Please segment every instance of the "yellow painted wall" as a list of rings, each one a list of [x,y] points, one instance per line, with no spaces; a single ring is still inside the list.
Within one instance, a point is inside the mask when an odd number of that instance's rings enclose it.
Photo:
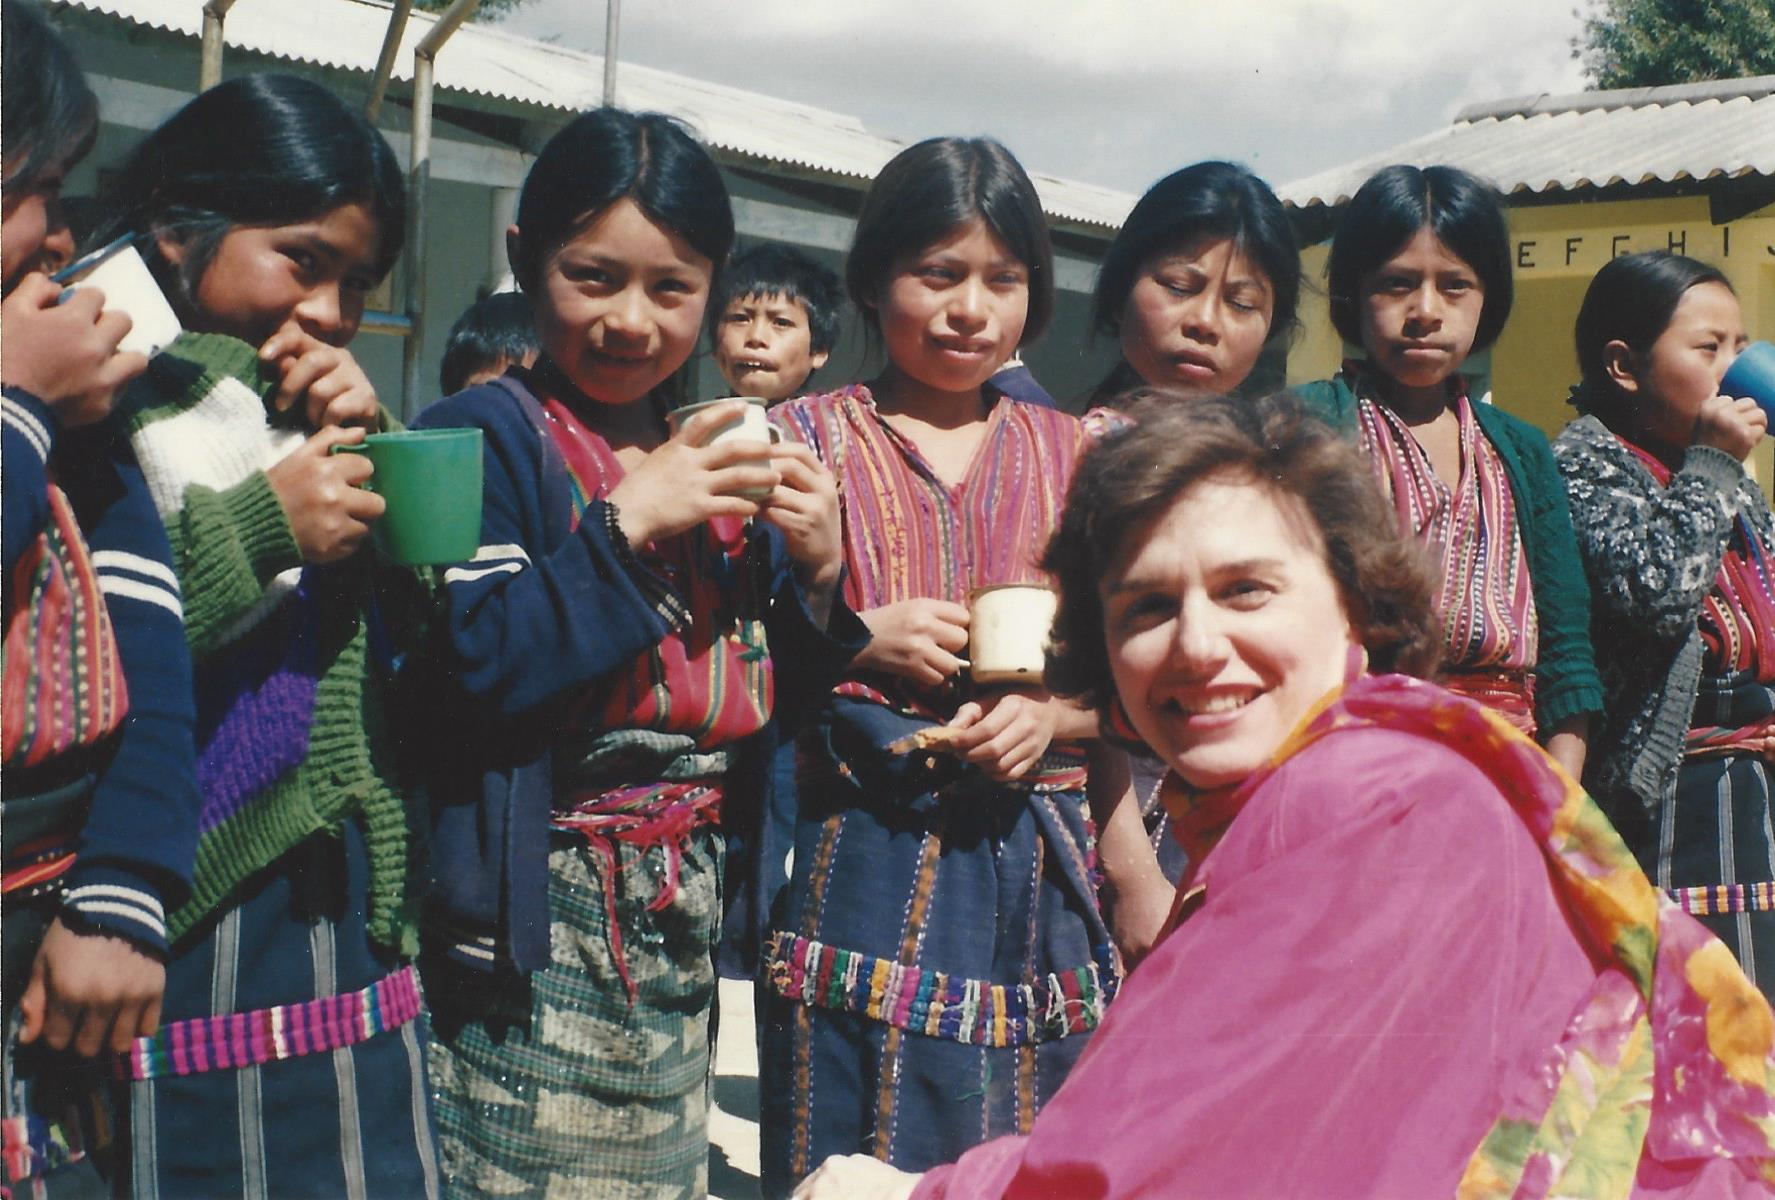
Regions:
[[[1615,255],[1653,249],[1669,249],[1720,266],[1732,280],[1742,302],[1751,338],[1775,341],[1775,205],[1723,225],[1713,225],[1704,196],[1644,200],[1554,205],[1509,210],[1508,215],[1515,252],[1516,301],[1508,325],[1490,355],[1472,361],[1469,373],[1489,376],[1494,402],[1553,435],[1573,416],[1564,399],[1578,376],[1571,332],[1586,288],[1598,268]],[[1288,378],[1291,385],[1329,376],[1347,350],[1330,326],[1324,291],[1327,243],[1305,250],[1302,266],[1312,287],[1301,303],[1302,328],[1289,353]],[[1765,441],[1753,459],[1752,469],[1767,489],[1775,475],[1771,467],[1771,441]]]

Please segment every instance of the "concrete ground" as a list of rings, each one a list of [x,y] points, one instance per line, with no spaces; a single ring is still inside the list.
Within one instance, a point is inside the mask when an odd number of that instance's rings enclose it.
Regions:
[[[712,1200],[759,1200],[759,1146],[756,1029],[752,983],[724,979],[719,981],[719,1025],[714,1056],[714,1106],[710,1116],[709,1188]]]

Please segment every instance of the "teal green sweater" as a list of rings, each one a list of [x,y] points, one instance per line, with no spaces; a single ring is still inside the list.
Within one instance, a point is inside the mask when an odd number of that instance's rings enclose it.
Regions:
[[[1539,657],[1534,669],[1537,727],[1546,732],[1570,717],[1603,711],[1603,692],[1590,641],[1590,595],[1571,522],[1565,489],[1546,436],[1533,426],[1488,403],[1471,405],[1478,425],[1501,459],[1516,500],[1517,518],[1529,564],[1539,630]],[[1301,387],[1295,391],[1308,409],[1348,436],[1357,436],[1357,398],[1345,373]]]

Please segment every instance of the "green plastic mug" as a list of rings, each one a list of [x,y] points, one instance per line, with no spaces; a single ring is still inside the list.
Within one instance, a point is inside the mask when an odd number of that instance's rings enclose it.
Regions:
[[[483,461],[480,429],[440,429],[370,434],[360,444],[333,446],[334,453],[361,453],[369,458],[374,472],[364,486],[386,499],[387,511],[370,525],[377,544],[388,557],[407,565],[439,565],[471,560],[478,550],[481,532]]]

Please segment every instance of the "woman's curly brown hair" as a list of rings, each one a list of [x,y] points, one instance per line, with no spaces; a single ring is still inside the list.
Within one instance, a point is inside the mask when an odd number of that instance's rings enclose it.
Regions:
[[[1224,482],[1246,481],[1294,500],[1311,517],[1323,541],[1327,564],[1373,671],[1429,676],[1439,664],[1442,643],[1432,604],[1431,574],[1420,550],[1401,535],[1358,450],[1284,394],[1259,399],[1187,398],[1157,389],[1141,389],[1123,403],[1130,423],[1106,435],[1079,463],[1061,519],[1041,563],[1057,579],[1061,598],[1047,664],[1047,686],[1057,694],[1081,698],[1103,715],[1114,699],[1099,585],[1122,554],[1128,533],[1172,506],[1188,489],[1211,478]]]

